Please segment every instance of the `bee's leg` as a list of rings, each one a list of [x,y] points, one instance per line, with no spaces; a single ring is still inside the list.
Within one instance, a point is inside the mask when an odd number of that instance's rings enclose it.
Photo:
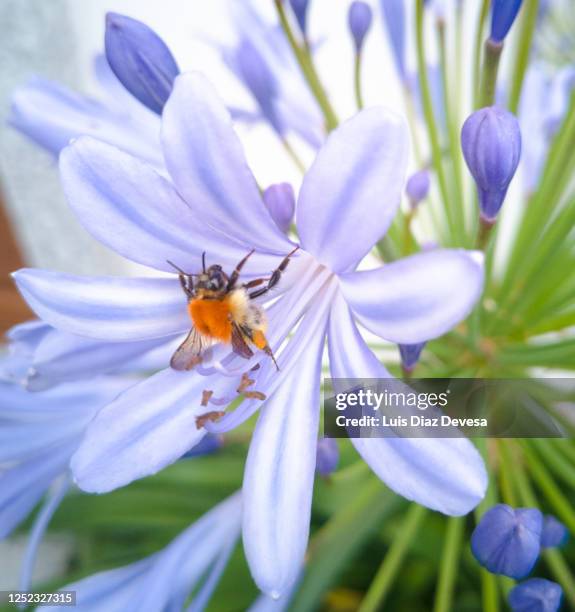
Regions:
[[[187,275],[179,274],[178,277],[183,290],[188,298],[192,298],[194,295],[193,285],[193,281],[192,277]]]
[[[239,277],[241,270],[247,261],[250,256],[254,253],[255,249],[252,249],[237,265],[230,277],[227,286],[228,291],[234,288],[237,281]]]
[[[270,280],[268,279],[270,278],[258,278],[260,279],[255,279],[246,283],[242,285],[245,289],[249,289],[260,285]]]
[[[282,274],[288,266],[290,258],[300,247],[298,245],[284,258],[278,267],[271,275],[266,286],[253,292],[249,294],[250,299],[254,299],[263,295],[276,286],[280,279]]]

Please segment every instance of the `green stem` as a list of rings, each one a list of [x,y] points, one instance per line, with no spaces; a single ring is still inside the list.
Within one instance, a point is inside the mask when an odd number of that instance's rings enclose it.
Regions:
[[[474,53],[473,80],[472,84],[473,90],[473,108],[479,108],[479,89],[480,81],[481,59],[481,54],[484,29],[490,6],[490,0],[483,0],[481,6],[479,16],[477,22],[477,28],[475,36]]]
[[[570,531],[575,534],[575,512],[569,501],[563,494],[558,486],[528,444],[524,443],[522,447],[523,452],[533,478],[541,490],[559,518],[564,521]]]
[[[490,238],[492,234],[492,230],[495,224],[495,221],[490,221],[480,217],[479,227],[476,245],[477,250],[485,250],[489,243]]]
[[[480,89],[479,96],[479,108],[490,106],[494,104],[498,71],[500,59],[503,48],[503,42],[497,42],[487,39],[484,45],[484,55]]]
[[[460,517],[450,517],[447,521],[447,528],[445,538],[445,543],[442,554],[437,588],[434,606],[434,612],[447,612],[452,609],[453,592],[456,578],[464,530],[464,519]]]
[[[439,138],[438,130],[435,119],[431,96],[425,56],[424,27],[424,0],[417,0],[416,5],[416,35],[418,72],[422,98],[423,109],[428,131],[431,146],[434,168],[437,174],[441,195],[445,209],[452,238],[458,234],[453,224],[453,220],[449,203],[449,197],[445,175],[442,160],[442,153]]]
[[[354,86],[355,96],[357,108],[359,110],[363,109],[364,105],[363,101],[361,81],[361,76],[362,56],[361,52],[356,52],[355,58],[354,75]]]
[[[465,226],[464,201],[462,178],[462,154],[459,139],[459,130],[458,115],[455,111],[452,102],[447,54],[447,47],[444,21],[440,19],[437,23],[437,30],[439,45],[444,107],[448,133],[450,154],[452,166],[453,197],[450,201],[455,224],[458,229],[457,236],[461,238],[459,246],[461,246],[466,242],[465,237],[466,230]]]
[[[302,72],[324,115],[327,130],[331,132],[338,124],[338,119],[331,105],[311,59],[311,55],[305,45],[301,46],[296,39],[286,14],[282,0],[275,0],[275,4],[280,22]]]
[[[539,0],[524,0],[522,11],[523,13],[520,30],[515,51],[514,68],[512,71],[513,79],[509,99],[509,110],[516,115],[518,109],[522,87],[529,59],[531,44],[536,25],[539,5]]]
[[[281,137],[281,141],[284,148],[286,152],[301,173],[305,175],[306,169],[305,165],[299,157],[289,142],[286,137]]]
[[[426,514],[426,509],[418,504],[411,504],[404,521],[398,529],[397,534],[392,543],[359,608],[359,612],[376,612],[383,609],[386,596],[392,586],[406,554],[414,538],[417,534]]]

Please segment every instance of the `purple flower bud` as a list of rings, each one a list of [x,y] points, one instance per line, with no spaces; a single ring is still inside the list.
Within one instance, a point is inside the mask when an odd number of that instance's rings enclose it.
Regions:
[[[532,578],[516,586],[510,591],[508,599],[512,612],[556,612],[561,607],[562,591],[561,587],[557,584],[548,580],[539,578]]]
[[[472,552],[480,564],[492,573],[501,574],[517,579],[523,578],[531,571],[540,553],[540,543],[543,521],[542,513],[536,508],[523,508],[515,509],[505,504],[498,504],[485,513],[472,534],[471,543]]]
[[[541,544],[542,548],[547,548],[558,547],[564,545],[569,537],[569,533],[565,525],[552,515],[546,515],[544,518],[541,540]]]
[[[288,232],[293,219],[295,208],[295,200],[293,188],[289,183],[280,183],[269,186],[263,193],[263,200],[271,216],[276,224],[284,233]]]
[[[243,39],[237,50],[235,58],[239,75],[256,100],[264,116],[278,133],[282,133],[281,124],[276,111],[277,89],[277,82],[268,65],[258,50],[248,39]]]
[[[461,141],[464,157],[477,185],[482,216],[486,221],[493,222],[502,206],[508,187],[516,171],[521,153],[521,135],[517,119],[513,114],[499,107],[491,106],[476,111],[466,120],[462,128]]]
[[[339,448],[335,439],[326,437],[318,439],[316,458],[316,471],[321,475],[325,477],[330,475],[337,467],[339,460]]]
[[[178,67],[169,49],[163,41],[151,28],[139,21],[110,11],[106,16],[105,48],[107,61],[116,76],[127,90],[142,103],[156,113],[160,114],[172,90],[174,80],[179,73]]]
[[[426,169],[414,173],[409,178],[406,185],[406,193],[410,201],[412,208],[414,208],[422,201],[426,198],[429,192],[431,180],[430,172]]]
[[[406,21],[404,0],[380,0],[381,9],[384,18],[384,22],[390,41],[392,50],[398,73],[402,81],[406,82],[407,78],[405,51]]]
[[[404,371],[411,372],[419,360],[422,351],[426,343],[411,344],[399,344],[398,347],[400,352],[401,360]]]
[[[370,28],[372,20],[372,9],[368,4],[360,0],[355,0],[350,6],[348,16],[348,23],[350,31],[354,40],[357,54],[361,51],[365,36]]]
[[[301,31],[304,35],[306,34],[307,20],[307,13],[309,2],[309,0],[290,0],[291,7],[299,25]]]
[[[492,5],[492,15],[490,39],[495,42],[502,42],[508,33],[518,13],[523,0],[493,0]]]

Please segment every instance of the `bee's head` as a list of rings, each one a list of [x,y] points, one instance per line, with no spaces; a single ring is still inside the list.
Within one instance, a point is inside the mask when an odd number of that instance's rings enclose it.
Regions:
[[[210,265],[206,272],[198,275],[197,288],[215,292],[224,290],[227,285],[229,279],[220,265]]]

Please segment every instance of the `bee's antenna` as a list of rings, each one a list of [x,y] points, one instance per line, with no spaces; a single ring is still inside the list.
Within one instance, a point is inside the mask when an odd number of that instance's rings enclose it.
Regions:
[[[206,273],[206,269],[205,258],[206,254],[205,250],[202,254],[202,263],[203,273]]]
[[[181,274],[186,276],[190,276],[189,275],[176,265],[172,262],[170,260],[166,260],[166,262],[170,265]]]

